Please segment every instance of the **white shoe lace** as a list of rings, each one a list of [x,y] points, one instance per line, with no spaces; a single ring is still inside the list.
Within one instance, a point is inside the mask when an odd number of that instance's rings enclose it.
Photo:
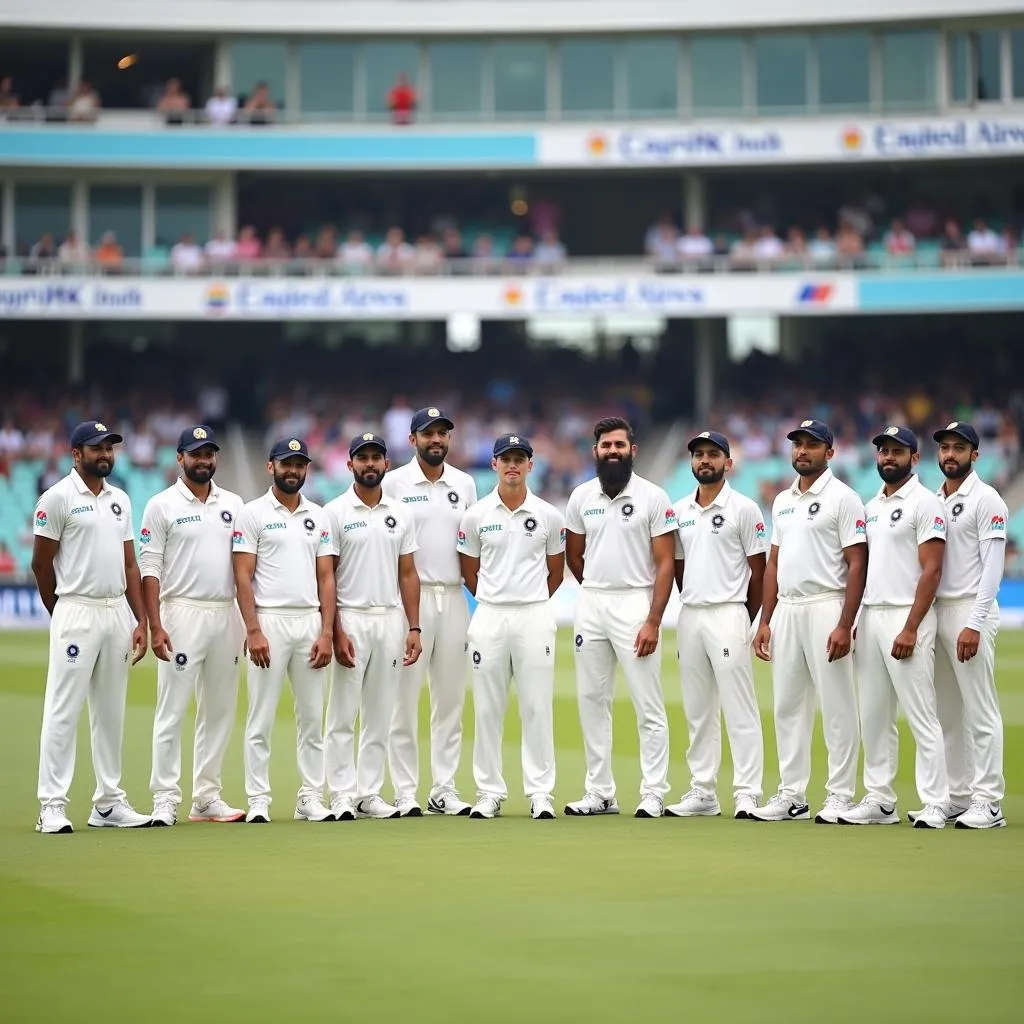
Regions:
[[[946,817],[945,811],[943,807],[938,805],[927,805],[924,809],[923,816],[932,816],[944,821]]]
[[[829,809],[840,810],[846,808],[848,802],[843,798],[833,794],[828,796],[824,802],[823,809]]]
[[[983,797],[976,796],[971,799],[969,810],[980,814],[987,814],[990,806],[989,801]]]
[[[692,802],[702,804],[706,802],[710,802],[710,798],[705,794],[696,788],[692,788],[682,799],[681,803]]]
[[[787,809],[792,805],[792,801],[789,798],[777,793],[771,797],[766,806],[771,809],[782,807]]]

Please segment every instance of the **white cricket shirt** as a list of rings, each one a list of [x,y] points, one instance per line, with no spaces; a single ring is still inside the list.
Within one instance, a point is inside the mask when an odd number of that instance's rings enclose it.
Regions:
[[[697,504],[697,491],[673,504],[680,525],[675,539],[676,559],[685,562],[681,600],[684,606],[707,607],[729,603],[745,604],[751,575],[748,557],[767,552],[766,529],[760,510],[755,502],[733,490],[727,480],[720,492],[706,508]]]
[[[677,518],[666,491],[634,473],[623,490],[613,500],[605,493],[596,477],[577,487],[570,496],[566,511],[566,525],[569,531],[586,536],[582,587],[589,589],[651,588],[655,583],[656,571],[651,544],[652,538],[677,531]]]
[[[477,499],[476,484],[469,474],[445,464],[440,479],[434,483],[428,480],[415,457],[410,462],[386,474],[383,483],[384,492],[401,502],[402,508],[413,517],[417,545],[416,566],[421,581],[425,584],[459,586],[462,577],[457,550],[457,536],[463,514]]]
[[[262,496],[244,505],[233,533],[233,551],[257,555],[252,587],[258,609],[314,610],[320,607],[316,577],[316,558],[333,555],[329,521],[322,507],[299,494],[299,503],[294,514],[281,504],[270,489]]]
[[[396,499],[384,494],[380,502],[372,508],[363,503],[353,486],[323,507],[329,520],[332,537],[331,553],[339,556],[336,574],[338,607],[352,609],[380,607],[397,608],[402,605],[398,583],[398,557],[417,551],[415,528],[412,517]]]
[[[892,496],[885,496],[883,487],[867,504],[867,539],[869,554],[866,586],[863,601],[864,606],[879,606],[908,607],[913,605],[920,576],[919,545],[933,539],[946,540],[946,529],[942,503],[935,494],[921,484],[917,475],[913,476]]]
[[[524,504],[514,511],[507,508],[495,489],[471,507],[463,517],[458,536],[458,551],[480,559],[476,597],[478,602],[496,605],[521,605],[547,601],[549,597],[547,585],[547,556],[565,552],[564,519],[558,509],[528,490]]]
[[[35,506],[33,535],[59,541],[59,546],[54,562],[57,596],[75,596],[96,599],[111,599],[125,595],[126,585],[124,542],[134,541],[130,501],[126,493],[104,481],[98,496],[91,492],[76,470],[72,469],[70,473],[41,495]]]
[[[846,590],[848,568],[843,553],[843,549],[866,542],[864,505],[855,492],[827,469],[806,492],[799,492],[799,476],[790,487],[778,495],[773,503],[771,544],[779,547],[777,574],[779,597],[797,599]]]
[[[232,536],[243,507],[242,499],[236,494],[219,487],[213,482],[206,502],[201,502],[180,478],[175,484],[152,497],[145,507],[140,534],[140,569],[143,577],[153,577],[160,582],[161,600],[182,599],[213,602],[232,602],[236,596],[232,566]]]
[[[978,593],[982,575],[981,542],[988,540],[1005,541],[1009,513],[1005,502],[994,488],[982,481],[973,470],[963,481],[956,492],[946,498],[940,486],[937,496],[943,504],[946,523],[946,540],[942,576],[936,597],[947,599],[975,598]]]

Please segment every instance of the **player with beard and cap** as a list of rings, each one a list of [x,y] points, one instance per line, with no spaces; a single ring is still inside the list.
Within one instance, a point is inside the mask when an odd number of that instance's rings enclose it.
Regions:
[[[383,491],[382,482],[389,466],[385,440],[369,431],[351,440],[348,467],[355,478],[350,488],[325,506],[333,538],[331,552],[335,557],[337,604],[333,651],[339,664],[333,667],[326,719],[325,744],[326,777],[332,812],[338,821],[362,817],[381,819],[400,817],[400,810],[382,799],[388,738],[403,668],[415,664],[421,653],[419,616],[420,586],[413,554],[417,550],[414,521],[401,502]],[[359,716],[358,758],[355,747],[355,722]],[[423,812],[417,807],[406,815],[419,816]]]
[[[915,815],[914,828],[944,828],[950,799],[942,733],[937,714],[933,676],[937,619],[933,604],[942,573],[946,529],[942,501],[922,484],[913,471],[920,458],[916,436],[905,426],[890,426],[873,438],[882,488],[867,504],[867,542],[870,556],[855,653],[860,699],[860,715],[864,752],[863,779],[866,798],[838,816],[841,824],[899,824],[894,786],[898,763],[897,700],[903,709],[916,745],[916,785],[925,808]]]
[[[84,702],[88,701],[96,787],[88,823],[91,827],[146,827],[151,819],[133,810],[120,784],[122,739],[129,667],[142,659],[147,647],[147,621],[135,551],[130,501],[125,492],[106,483],[115,465],[114,446],[124,439],[98,421],[80,423],[71,434],[72,471],[37,499],[34,516],[34,542],[31,566],[42,602],[51,616],[48,666],[41,731],[38,794],[41,810],[35,830],[44,833],[72,833],[73,827],[65,812],[75,764],[77,722]]]
[[[232,557],[232,536],[242,508],[242,498],[214,483],[220,449],[211,426],[197,425],[182,431],[177,448],[181,479],[149,500],[144,511],[140,536],[140,563],[153,652],[158,659],[157,700],[153,730],[151,787],[154,802],[153,825],[173,826],[181,796],[181,730],[188,706],[194,694],[196,709],[191,821],[233,822],[245,817],[245,811],[231,806],[222,799],[221,768],[236,716],[239,660],[243,643],[243,628],[236,604]]]
[[[413,520],[418,548],[415,559],[420,581],[419,623],[422,628],[422,657],[402,671],[388,742],[388,760],[397,806],[402,816],[419,812],[417,793],[419,778],[418,719],[419,695],[426,676],[429,685],[432,786],[427,807],[429,814],[468,815],[472,805],[460,799],[454,785],[461,754],[463,714],[466,690],[466,647],[469,616],[456,544],[460,521],[465,511],[478,500],[474,478],[447,463],[450,433],[455,423],[440,408],[428,407],[415,412],[411,420],[409,441],[415,450],[412,460],[387,474],[383,485],[386,493],[395,497]]]
[[[936,596],[937,636],[934,680],[938,715],[943,731],[950,790],[947,821],[955,821],[957,828],[994,829],[1005,825],[1000,803],[1006,791],[1003,770],[1003,726],[995,683],[995,642],[1000,622],[996,597],[1004,570],[1006,528],[1009,517],[1007,506],[997,491],[979,478],[975,470],[980,438],[970,423],[952,422],[932,435],[938,444],[938,463],[946,479],[937,493],[945,508],[946,540],[942,576]]]
[[[274,720],[286,674],[291,683],[296,717],[298,770],[301,781],[294,818],[312,821],[333,821],[333,815],[323,802],[324,774],[323,718],[327,666],[331,663],[336,600],[334,564],[329,518],[321,507],[301,494],[310,459],[305,441],[287,437],[272,445],[267,468],[274,482],[266,494],[244,505],[233,533],[233,563],[237,600],[246,631],[248,704],[244,742],[245,782],[249,805],[247,823],[269,823],[271,796],[269,767]]]
[[[767,545],[762,514],[755,502],[733,490],[725,476],[733,466],[728,438],[719,433],[706,430],[689,441],[691,468],[698,485],[696,491],[674,503],[680,528],[675,540],[676,576],[681,596],[677,640],[683,702],[689,730],[687,760],[691,775],[691,789],[679,803],[664,808],[668,817],[713,816],[721,813],[716,791],[717,776],[721,765],[721,719],[723,711],[734,767],[735,818],[748,818],[761,799],[764,755],[760,715],[754,684],[750,646],[751,624],[760,610]]]
[[[813,820],[820,824],[836,824],[840,813],[852,807],[856,784],[859,734],[851,648],[852,632],[864,589],[867,566],[864,505],[853,490],[833,476],[829,464],[834,454],[832,431],[824,422],[808,419],[787,435],[792,444],[792,464],[797,476],[791,487],[777,496],[773,504],[771,546],[764,579],[762,615],[754,641],[755,656],[772,664],[775,727],[781,779],[778,793],[750,816],[763,821],[808,820],[807,790],[811,771],[811,747],[816,698],[820,698],[824,737],[828,756],[827,798]]]
[[[566,557],[570,571],[582,587],[574,628],[578,702],[587,766],[584,797],[565,806],[566,815],[618,814],[612,770],[612,707],[616,662],[621,664],[635,709],[640,741],[641,799],[634,815],[645,818],[662,817],[668,785],[669,746],[668,723],[660,679],[659,645],[662,618],[673,589],[676,515],[665,491],[632,471],[637,450],[631,425],[623,419],[613,417],[600,420],[595,426],[593,451],[597,476],[573,490],[566,509],[567,540]]]

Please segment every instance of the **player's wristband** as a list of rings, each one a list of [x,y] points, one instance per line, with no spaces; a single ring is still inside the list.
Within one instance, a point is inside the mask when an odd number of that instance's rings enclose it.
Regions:
[[[419,627],[410,627],[408,632],[416,632],[422,634],[422,629]]]

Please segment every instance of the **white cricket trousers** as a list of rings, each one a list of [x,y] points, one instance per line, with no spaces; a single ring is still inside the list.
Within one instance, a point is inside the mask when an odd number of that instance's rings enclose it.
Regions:
[[[341,615],[342,625],[355,648],[355,668],[346,668],[333,663],[325,738],[326,782],[331,797],[344,796],[355,801],[380,794],[384,781],[388,735],[394,711],[402,668],[406,622],[403,612],[395,608],[343,609]],[[357,758],[355,742],[355,723],[358,714],[360,724]]]
[[[77,726],[83,703],[88,702],[92,756],[96,782],[93,803],[104,807],[126,797],[120,785],[122,743],[131,643],[134,620],[125,598],[97,599],[63,596],[58,598],[50,623],[49,656],[40,744],[38,798],[42,804],[54,803],[66,807],[75,764]]]
[[[854,799],[860,738],[852,655],[828,663],[827,639],[839,622],[844,602],[843,593],[833,592],[807,599],[780,599],[771,622],[772,634],[771,646],[775,725],[780,772],[780,793],[798,804],[806,803],[811,770],[811,748],[816,702],[820,699],[828,771],[826,793],[850,800]]]
[[[911,658],[897,661],[891,655],[892,643],[905,626],[910,607],[869,606],[863,609],[860,617],[855,655],[860,693],[861,723],[864,751],[863,781],[867,796],[886,805],[894,805],[897,799],[894,787],[898,766],[897,700],[902,707],[916,745],[916,782],[919,797],[924,805],[942,805],[950,799],[942,733],[937,714],[933,677],[936,634],[936,613],[931,608],[919,627],[917,645]]]
[[[964,805],[974,796],[998,804],[1005,796],[1005,779],[1003,773],[1003,725],[995,682],[995,644],[1000,622],[999,608],[994,601],[980,635],[979,651],[970,661],[962,663],[957,660],[957,639],[967,623],[975,602],[973,598],[964,601],[936,601],[937,631],[934,681],[939,721],[943,732],[951,800]]]
[[[430,751],[432,782],[431,793],[455,789],[455,777],[460,760],[466,685],[466,659],[469,612],[462,585],[446,586],[421,583],[420,618],[422,654],[415,664],[402,669],[388,741],[388,761],[396,799],[416,796],[419,781],[418,710],[420,692],[425,678],[428,682],[430,702]]]
[[[612,711],[616,662],[621,664],[636,714],[640,745],[641,797],[652,795],[662,797],[668,792],[669,738],[667,717],[660,677],[662,655],[661,646],[647,658],[638,658],[634,652],[635,637],[649,615],[652,593],[651,589],[597,590],[582,588],[577,608],[575,626],[575,658],[578,704],[587,765],[586,791],[608,800],[615,798],[615,784],[612,771]]]
[[[286,675],[290,681],[294,700],[297,741],[297,759],[300,784],[298,795],[322,797],[324,782],[323,713],[327,674],[326,669],[313,669],[309,663],[310,650],[321,631],[321,612],[304,609],[286,610],[258,610],[259,625],[270,647],[270,668],[259,668],[248,659],[247,670],[248,705],[244,745],[245,786],[250,807],[256,800],[270,802],[271,794],[269,771],[271,740],[277,708]]]
[[[555,756],[553,732],[553,704],[556,625],[549,601],[519,605],[477,605],[468,630],[469,662],[471,667],[475,715],[473,766],[478,795],[505,800],[509,794],[502,773],[503,728],[513,676],[516,684],[521,724],[521,756],[524,793],[528,798],[551,797],[555,783]]]
[[[199,808],[220,797],[222,766],[236,716],[239,666],[245,630],[235,602],[206,602],[177,599],[161,602],[161,620],[173,648],[169,662],[157,661],[157,701],[153,727],[151,789],[155,802],[170,801],[176,806],[181,802],[181,736],[184,718],[194,693],[196,701],[192,802]]]
[[[722,754],[720,719],[723,713],[733,760],[733,787],[735,796],[748,795],[757,801],[761,800],[764,756],[762,728],[755,690],[750,647],[751,623],[745,606],[739,602],[708,607],[681,607],[678,619],[677,642],[683,703],[689,730],[687,761],[691,774],[691,787],[707,795],[715,795]]]

